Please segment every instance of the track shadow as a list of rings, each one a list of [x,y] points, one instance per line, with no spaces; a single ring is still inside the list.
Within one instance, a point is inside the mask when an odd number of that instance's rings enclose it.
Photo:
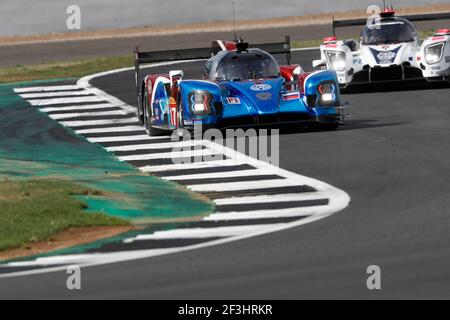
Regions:
[[[363,129],[378,128],[383,127],[396,126],[406,124],[409,122],[397,122],[381,123],[377,120],[371,119],[359,119],[357,120],[347,120],[345,124],[341,125],[338,129],[334,130],[326,130],[314,129],[307,126],[287,126],[281,125],[277,127],[272,127],[272,129],[279,129],[279,134],[282,135],[301,133],[324,132],[342,131],[346,131]]]
[[[413,81],[381,83],[359,84],[350,85],[350,86],[346,88],[342,88],[341,91],[344,94],[371,93],[382,92],[396,92],[405,91],[420,90],[443,89],[450,89],[450,83],[446,82],[428,82],[424,80],[415,80]]]
[[[385,127],[403,125],[409,122],[397,122],[381,123],[377,120],[371,119],[359,119],[357,120],[347,120],[345,124],[341,125],[338,129],[334,130],[323,130],[311,127],[307,123],[287,124],[269,125],[251,126],[247,126],[243,128],[236,127],[235,129],[242,129],[248,133],[247,129],[248,130],[254,130],[257,136],[262,135],[266,135],[267,132],[260,131],[260,129],[267,129],[269,133],[271,130],[278,129],[280,135],[285,135],[301,133],[327,132],[355,130],[364,129]],[[222,129],[221,131],[225,138],[227,136],[226,129]]]

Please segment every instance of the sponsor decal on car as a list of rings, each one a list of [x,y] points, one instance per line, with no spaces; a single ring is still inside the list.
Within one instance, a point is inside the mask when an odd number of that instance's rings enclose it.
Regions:
[[[379,51],[375,49],[371,48],[370,49],[378,64],[392,64],[394,61],[401,47],[398,48],[391,51]]]
[[[391,51],[386,51],[388,52],[380,52],[377,56],[379,63],[384,64],[392,63],[392,62],[396,56],[396,54],[395,53]]]
[[[300,98],[300,94],[297,92],[298,93],[294,93],[284,94],[282,97],[282,99],[286,101],[299,99]]]
[[[272,98],[272,94],[270,93],[259,93],[255,95],[259,100],[263,101],[267,101],[271,99]]]
[[[252,86],[251,85],[250,90],[255,91],[266,91],[271,89],[272,87],[271,85],[267,84],[256,84]]]
[[[241,104],[240,98],[236,97],[227,97],[226,99],[228,104],[232,104],[237,105]]]

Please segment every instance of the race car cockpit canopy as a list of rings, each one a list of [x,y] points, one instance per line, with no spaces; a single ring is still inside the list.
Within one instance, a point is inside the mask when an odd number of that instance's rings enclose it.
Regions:
[[[281,76],[278,64],[274,58],[270,54],[258,49],[249,49],[241,52],[237,51],[222,51],[216,56],[210,59],[205,65],[205,76],[213,81],[236,81],[252,79],[271,78],[276,78]]]
[[[361,34],[361,41],[362,45],[380,45],[395,44],[409,42],[418,42],[418,34],[414,25],[406,19],[399,17],[391,17],[377,21],[374,23],[366,25]]]

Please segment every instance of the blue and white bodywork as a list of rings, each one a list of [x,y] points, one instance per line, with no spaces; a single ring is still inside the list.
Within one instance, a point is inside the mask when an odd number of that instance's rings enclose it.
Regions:
[[[183,72],[178,70],[170,71],[168,75],[149,75],[144,78],[142,88],[142,116],[149,134],[157,134],[159,130],[175,130],[179,128],[192,129],[195,124],[202,124],[203,128],[219,128],[278,124],[283,123],[297,123],[302,122],[326,129],[336,129],[344,120],[339,87],[335,70],[325,70],[312,73],[304,73],[299,65],[279,66],[276,60],[267,52],[254,48],[250,49],[244,44],[238,44],[237,50],[222,50],[205,62],[202,80],[184,79]]]

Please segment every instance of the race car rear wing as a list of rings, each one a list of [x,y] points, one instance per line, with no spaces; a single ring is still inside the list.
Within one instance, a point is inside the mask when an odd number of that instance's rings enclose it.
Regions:
[[[207,59],[216,54],[221,49],[209,48],[200,48],[190,49],[174,50],[170,50],[147,52],[140,52],[137,46],[134,49],[135,78],[136,87],[136,91],[138,99],[138,104],[140,108],[142,95],[140,85],[139,87],[140,77],[140,65],[144,64],[160,62],[181,61],[187,61],[201,59]]]
[[[400,16],[412,22],[429,21],[447,20],[450,19],[450,13],[437,13],[433,14],[410,15]],[[333,36],[336,36],[336,29],[338,28],[354,26],[361,26],[367,24],[367,19],[363,19],[341,20],[334,20],[333,16],[332,26],[333,32]]]
[[[139,83],[140,79],[140,65],[144,64],[160,62],[181,61],[203,60],[211,57],[223,50],[217,42],[218,41],[213,41],[210,48],[183,49],[179,50],[169,50],[149,52],[140,52],[137,46],[134,49],[135,74],[135,78],[138,101],[139,105],[141,102],[141,95]],[[290,37],[286,36],[284,42],[249,45],[250,48],[258,48],[274,55],[277,54],[286,54],[287,63],[291,64],[291,50]]]

